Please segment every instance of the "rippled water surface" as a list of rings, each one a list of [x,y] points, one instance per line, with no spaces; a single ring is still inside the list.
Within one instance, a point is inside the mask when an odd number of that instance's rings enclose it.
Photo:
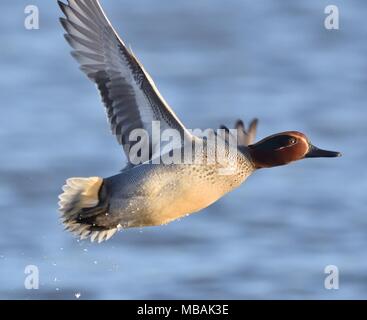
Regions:
[[[149,0],[101,1],[111,20],[154,78],[160,90],[182,120],[190,128],[216,127],[223,123],[230,126],[238,118],[260,117],[259,137],[286,130],[304,131],[318,146],[342,151],[344,156],[338,159],[319,159],[304,161],[285,167],[257,172],[241,187],[200,213],[162,227],[123,231],[106,243],[99,245],[75,241],[58,223],[57,198],[64,180],[71,176],[109,176],[121,169],[125,160],[119,147],[110,133],[99,97],[93,85],[87,81],[70,56],[57,19],[60,14],[56,1],[32,0],[40,8],[40,30],[28,31],[23,28],[25,0],[1,1],[0,36],[0,99],[1,103],[0,130],[0,298],[31,299],[75,299],[75,294],[80,293],[80,298],[121,299],[230,298],[234,299],[275,298],[316,299],[367,298],[367,173],[365,166],[367,155],[367,42],[366,1],[333,1],[340,9],[340,30],[328,31],[323,27],[325,1],[206,0],[166,1]],[[24,289],[24,267],[35,264],[40,269],[40,289],[31,291]],[[324,268],[328,265],[338,265],[340,276],[340,289],[332,291],[324,289]]]

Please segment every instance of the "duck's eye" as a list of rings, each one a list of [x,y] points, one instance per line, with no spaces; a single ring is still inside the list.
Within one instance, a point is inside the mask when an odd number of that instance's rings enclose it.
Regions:
[[[297,141],[297,139],[292,137],[292,138],[289,139],[289,144],[292,145],[296,143]]]

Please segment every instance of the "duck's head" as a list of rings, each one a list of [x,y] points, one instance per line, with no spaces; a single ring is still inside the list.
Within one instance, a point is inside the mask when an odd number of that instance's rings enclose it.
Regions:
[[[307,158],[336,157],[340,157],[341,153],[332,151],[328,151],[320,149],[314,146],[304,134],[294,131],[279,133],[268,137],[255,144],[249,146],[250,153],[253,163],[257,169],[266,168],[284,165],[299,160]]]

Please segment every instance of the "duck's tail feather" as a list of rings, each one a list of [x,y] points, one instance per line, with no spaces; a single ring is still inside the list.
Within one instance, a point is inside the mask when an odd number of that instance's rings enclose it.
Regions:
[[[59,197],[59,210],[61,214],[61,219],[66,229],[82,239],[90,238],[93,243],[96,239],[99,243],[109,239],[115,234],[118,229],[117,227],[111,227],[108,222],[108,198],[103,178],[97,177],[89,178],[72,178],[68,179],[63,187],[63,192]]]

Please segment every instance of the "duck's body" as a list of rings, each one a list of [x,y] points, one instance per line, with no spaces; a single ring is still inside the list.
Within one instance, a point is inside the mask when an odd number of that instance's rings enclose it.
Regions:
[[[79,213],[79,224],[87,223],[95,227],[93,231],[95,237],[107,237],[109,232],[110,236],[120,228],[126,228],[162,225],[206,208],[223,196],[243,183],[255,170],[253,163],[249,160],[249,155],[237,150],[230,158],[227,145],[228,162],[208,164],[204,158],[204,163],[192,164],[153,164],[152,161],[123,170],[120,174],[105,179],[95,178],[94,184],[102,183],[98,190],[99,203],[91,210],[85,210],[84,213]],[[93,236],[93,232],[84,230],[84,236]],[[224,169],[231,174],[222,174]],[[83,232],[79,234],[83,236]]]
[[[73,55],[79,63],[83,72],[97,85],[107,112],[112,131],[123,148],[128,160],[128,165],[120,174],[107,178],[96,177],[88,178],[70,178],[63,188],[64,192],[60,197],[60,210],[63,222],[68,230],[83,238],[91,237],[92,242],[96,239],[100,242],[108,239],[120,228],[140,227],[161,225],[205,208],[244,182],[255,170],[282,165],[308,157],[336,157],[339,153],[320,150],[314,147],[302,133],[292,131],[273,135],[253,145],[258,121],[253,121],[248,132],[241,121],[237,122],[235,135],[224,127],[225,136],[213,135],[218,139],[213,146],[209,140],[193,135],[180,121],[159,93],[152,80],[141,64],[119,37],[108,20],[101,7],[98,0],[72,0],[65,4],[59,1],[60,6],[66,17],[60,20],[66,31],[66,39],[73,48]],[[168,163],[164,161],[177,151],[180,160]],[[163,139],[156,140],[156,131]],[[166,138],[167,131],[169,137],[176,137],[172,141]],[[195,151],[188,156],[186,150]],[[197,151],[196,146],[204,147]]]
[[[179,218],[204,209],[241,184],[254,170],[249,162],[247,167],[233,168],[239,171],[232,175],[221,175],[219,167],[215,164],[207,165],[165,164],[144,164],[125,171],[117,175],[104,180],[107,191],[110,196],[109,216],[114,217],[112,224],[110,217],[106,221],[109,227],[113,226],[117,222],[123,227],[132,227],[155,226],[165,224]]]

